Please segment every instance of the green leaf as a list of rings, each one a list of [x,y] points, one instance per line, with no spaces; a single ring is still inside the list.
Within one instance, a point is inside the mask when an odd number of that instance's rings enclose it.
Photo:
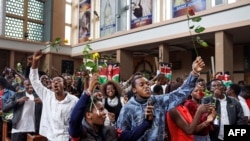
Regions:
[[[189,29],[193,29],[194,27],[194,25],[193,25],[189,27]]]
[[[195,22],[199,22],[203,19],[200,17],[195,17],[191,19],[193,20],[191,21]]]
[[[88,54],[88,51],[84,50],[81,52],[85,55]]]
[[[90,47],[89,43],[88,45],[87,43],[85,48],[89,49]]]
[[[93,50],[89,45],[88,49],[91,51]]]
[[[206,29],[203,27],[200,26],[196,27],[194,31],[197,33],[200,33],[204,31]]]
[[[54,40],[56,41],[60,41],[61,39],[62,38],[58,37]]]
[[[95,63],[91,61],[88,61],[85,65],[92,68],[94,65],[95,67]]]
[[[208,47],[208,45],[205,41],[201,41],[200,44],[200,45],[204,47]]]
[[[97,72],[98,70],[98,66],[94,65],[96,66],[93,66],[92,71],[93,72]]]
[[[90,55],[89,54],[86,54],[85,53],[84,58],[89,59],[90,57]]]

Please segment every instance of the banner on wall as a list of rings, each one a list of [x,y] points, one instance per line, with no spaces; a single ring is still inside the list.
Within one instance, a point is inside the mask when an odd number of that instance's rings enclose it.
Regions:
[[[172,69],[171,71],[172,64],[170,63],[160,63],[160,68],[159,66],[160,73],[165,74],[166,77],[170,80],[172,80]]]
[[[188,7],[193,9],[194,12],[198,12],[206,9],[206,0],[173,0],[173,17],[177,17],[179,16],[186,15],[188,8]]]
[[[106,83],[108,80],[112,80],[119,83],[119,77],[120,71],[119,64],[117,63],[113,63],[115,64],[108,64],[107,67],[101,68],[99,71],[99,82],[102,84]]]
[[[91,9],[91,0],[79,0],[79,33],[78,33],[79,35],[78,40],[79,38],[79,43],[83,42],[88,41],[88,39],[90,36],[90,25]]]
[[[152,0],[131,0],[131,29],[146,25],[152,24]]]
[[[116,0],[102,0],[101,3],[100,26],[100,36],[102,37],[104,36],[113,34],[116,30]]]

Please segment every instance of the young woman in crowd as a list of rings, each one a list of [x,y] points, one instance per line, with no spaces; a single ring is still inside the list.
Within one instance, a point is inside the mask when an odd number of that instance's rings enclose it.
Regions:
[[[193,136],[195,141],[210,141],[209,132],[210,131],[212,130],[212,122],[214,119],[216,115],[215,109],[214,108],[216,107],[211,107],[211,113],[205,112],[200,114],[200,116],[197,120],[197,121],[194,119],[196,118],[195,116],[199,114],[199,106],[203,104],[201,104],[201,99],[205,96],[204,91],[204,85],[202,85],[200,84],[204,82],[203,81],[202,79],[198,79],[197,82],[197,86],[195,90],[191,93],[191,99],[187,100],[184,104],[185,107],[187,108],[188,112],[191,116],[192,117],[192,121],[198,122],[195,127],[192,134],[195,136]],[[187,130],[183,130],[186,134],[190,133],[191,130],[189,128],[185,128],[185,129],[189,129],[187,132]],[[182,128],[184,127],[182,123],[180,128]],[[186,120],[185,122],[184,120],[184,124],[187,124]],[[174,119],[176,119],[175,117]]]
[[[109,80],[109,81],[102,85],[102,93],[104,96],[104,108],[107,109],[109,118],[113,123],[113,124],[117,121],[120,111],[124,104],[124,100],[122,94],[122,90],[119,84],[119,83],[116,82],[112,80]]]

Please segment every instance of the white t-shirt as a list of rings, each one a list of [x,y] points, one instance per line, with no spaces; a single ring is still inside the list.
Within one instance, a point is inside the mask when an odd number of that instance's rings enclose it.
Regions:
[[[227,107],[226,109],[227,105],[226,96],[224,96],[224,99],[218,99],[220,102],[221,109],[220,122],[220,128],[218,138],[222,140],[224,140],[224,125],[229,125],[229,120],[228,116]]]
[[[241,96],[238,96],[239,101],[243,109],[244,116],[247,117],[248,117],[249,120],[250,117],[250,112],[247,104],[245,99]]]
[[[21,116],[21,117],[17,124],[16,129],[12,128],[11,134],[12,133],[29,132],[35,132],[35,108],[34,95],[32,94],[28,94],[26,91],[26,96],[29,97],[29,100],[25,101],[23,106],[23,110]]]
[[[167,84],[163,85],[161,85],[163,89],[163,94],[165,94],[165,90],[167,86]],[[152,93],[153,91],[153,89],[156,84],[152,84],[154,85],[150,86],[151,90]]]

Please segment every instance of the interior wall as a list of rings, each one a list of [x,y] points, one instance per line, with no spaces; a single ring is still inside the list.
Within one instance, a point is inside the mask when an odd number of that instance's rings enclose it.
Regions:
[[[65,61],[73,61],[74,66],[73,67],[73,72],[75,72],[80,67],[82,63],[82,59],[78,59],[70,57],[71,56],[66,56],[53,54],[52,63],[51,61],[52,66],[50,66],[55,68],[55,69],[58,73],[60,76],[62,73],[66,73],[61,71],[62,67],[63,63],[62,65],[63,61],[62,63],[63,59]],[[55,71],[52,71],[51,75],[54,76],[56,76],[57,75]]]

